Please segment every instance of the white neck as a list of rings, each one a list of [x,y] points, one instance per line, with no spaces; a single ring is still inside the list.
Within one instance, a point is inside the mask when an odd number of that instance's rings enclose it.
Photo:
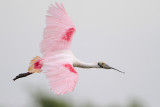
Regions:
[[[98,64],[99,63],[86,63],[79,61],[77,63],[76,61],[73,65],[74,67],[87,68],[100,68]]]

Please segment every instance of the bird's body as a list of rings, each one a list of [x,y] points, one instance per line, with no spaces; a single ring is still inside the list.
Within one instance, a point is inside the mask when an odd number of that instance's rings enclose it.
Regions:
[[[108,65],[102,62],[89,63],[85,63],[77,59],[73,54],[70,48],[73,36],[76,30],[74,25],[70,18],[66,12],[63,5],[61,4],[56,3],[56,6],[52,5],[51,6],[48,11],[48,15],[46,17],[46,27],[44,30],[44,34],[43,39],[40,45],[41,51],[43,55],[42,57],[34,57],[31,61],[30,66],[27,73],[24,73],[17,76],[13,79],[15,80],[19,78],[27,76],[34,73],[39,73],[43,71],[48,79],[50,84],[51,90],[56,94],[64,94],[67,92],[72,92],[78,80],[78,74],[74,67],[87,68],[96,68],[113,69],[118,71],[121,72],[121,71],[111,67]]]
[[[61,51],[56,51],[52,53],[50,54],[52,55],[43,56],[42,59],[44,59],[43,62],[44,65],[51,61],[51,63],[54,62],[67,62],[65,61],[72,63],[73,64],[77,59],[73,54],[71,50],[59,50]]]

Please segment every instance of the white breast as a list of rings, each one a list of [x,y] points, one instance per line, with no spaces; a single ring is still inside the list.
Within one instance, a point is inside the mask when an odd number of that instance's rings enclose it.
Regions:
[[[72,64],[76,61],[78,60],[76,58],[70,50],[60,50],[62,51],[57,51],[50,54],[51,55],[47,55],[41,58],[44,59],[43,62],[44,65],[54,66],[55,65],[58,63],[58,64],[61,63],[71,63]]]

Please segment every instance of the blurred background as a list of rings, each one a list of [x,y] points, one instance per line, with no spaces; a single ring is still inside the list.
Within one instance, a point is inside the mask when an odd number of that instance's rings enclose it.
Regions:
[[[79,80],[74,91],[63,96],[55,96],[49,89],[48,81],[43,73],[39,74],[35,74],[25,78],[15,81],[11,80],[20,73],[27,72],[28,65],[33,56],[41,55],[39,45],[40,41],[42,40],[43,30],[45,26],[45,17],[49,5],[55,2],[55,0],[0,0],[0,68],[1,72],[0,79],[0,107],[160,107],[160,65],[160,1],[158,0],[57,0],[58,2],[62,2],[75,25],[77,30],[72,43],[72,49],[74,54],[81,60],[87,62],[94,62],[103,61],[112,66],[127,73],[125,75],[112,70],[92,69],[84,69],[76,68],[79,75]]]

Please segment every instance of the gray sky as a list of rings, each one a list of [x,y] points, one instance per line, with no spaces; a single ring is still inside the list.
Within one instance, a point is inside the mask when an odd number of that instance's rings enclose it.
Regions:
[[[73,39],[72,48],[74,54],[82,61],[91,62],[104,61],[108,64],[127,73],[124,75],[113,70],[91,69],[80,69],[76,68],[79,74],[79,81],[73,93],[65,95],[64,97],[74,99],[75,102],[88,101],[103,105],[104,104],[108,104],[116,102],[125,103],[132,98],[136,98],[145,103],[150,107],[156,107],[160,106],[160,87],[159,83],[160,79],[160,6],[160,0],[92,0],[61,0],[70,16],[75,24],[77,31]],[[33,86],[44,89],[48,93],[53,94],[49,90],[48,82],[43,73],[30,76],[30,77],[13,82],[12,80],[16,75],[27,71],[29,60],[36,55],[41,55],[39,51],[39,44],[42,39],[43,29],[45,26],[45,19],[46,11],[51,3],[55,2],[51,0],[0,0],[0,46],[1,52],[0,59],[0,68],[1,72],[0,81],[1,84],[0,89],[0,105],[4,105],[6,107],[23,107],[31,100],[28,94],[28,90],[32,90]]]

